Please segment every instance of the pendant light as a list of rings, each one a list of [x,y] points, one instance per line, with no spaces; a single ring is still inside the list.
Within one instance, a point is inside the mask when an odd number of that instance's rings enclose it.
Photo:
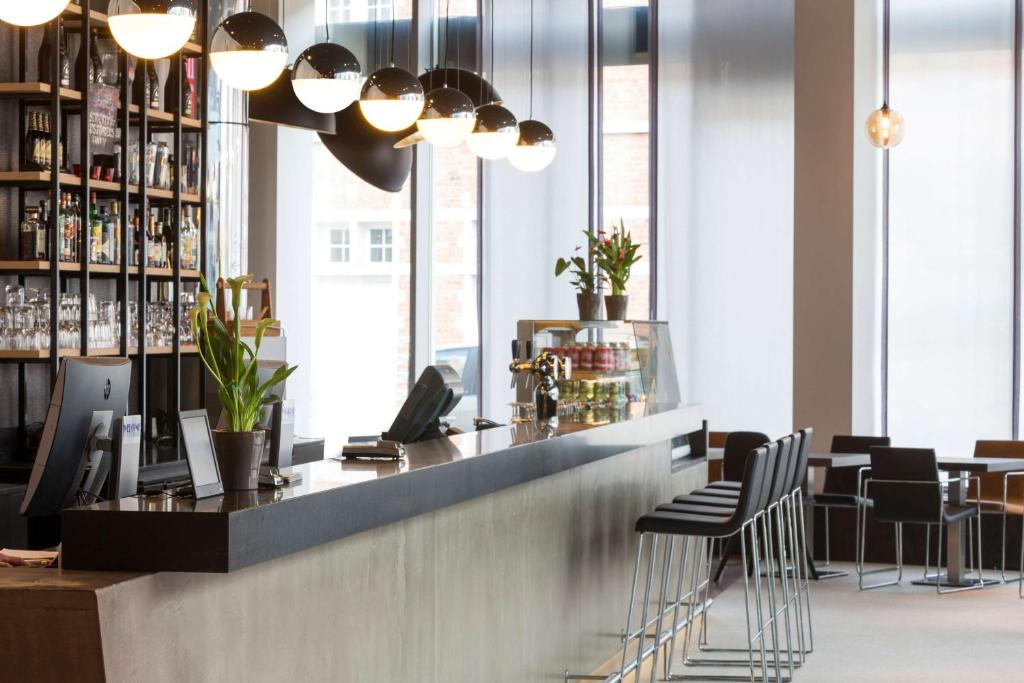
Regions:
[[[890,0],[883,0],[883,66],[882,70],[883,92],[883,103],[881,108],[871,113],[865,122],[865,130],[871,144],[884,150],[892,149],[903,140],[905,133],[904,118],[900,113],[890,108],[888,103],[890,94],[889,80],[890,76]]]
[[[367,122],[379,130],[390,132],[405,130],[415,124],[424,107],[424,89],[415,75],[394,65],[395,17],[393,0],[391,6],[391,37],[389,66],[375,71],[367,80],[362,89],[359,100],[360,110]]]
[[[25,27],[40,25],[48,22],[60,15],[69,4],[69,0],[0,0],[0,20],[13,25]]]
[[[319,113],[335,113],[350,106],[359,96],[362,85],[361,80],[361,67],[357,58],[345,47],[330,42],[330,24],[329,17],[325,17],[326,42],[313,45],[300,54],[292,68],[291,81],[296,97],[308,108]]]
[[[533,119],[534,35],[534,4],[531,0],[530,7],[530,118],[519,123],[520,134],[519,141],[509,152],[508,157],[511,164],[516,168],[525,172],[538,172],[550,165],[555,157],[557,150],[555,138],[552,130],[546,124]]]
[[[234,88],[245,91],[259,90],[273,83],[281,74],[287,63],[288,57],[287,40],[281,27],[271,18],[258,12],[246,11],[229,16],[220,23],[211,40],[210,53],[211,64],[218,77]]]
[[[165,58],[180,50],[194,32],[196,21],[196,10],[193,0],[110,0],[108,7],[108,21],[110,30],[115,40],[125,51],[139,58],[150,60]]]
[[[505,157],[520,139],[519,123],[511,111],[497,103],[491,102],[477,108],[474,128],[467,138],[467,145],[474,155],[482,159],[493,160]],[[491,76],[494,77],[494,56],[495,52],[494,31],[494,0],[491,1],[491,36],[490,40],[491,58]]]
[[[427,95],[427,100],[423,112],[415,124],[428,142],[440,147],[453,147],[462,143],[473,130],[475,123],[475,110],[472,100],[459,89],[449,87],[446,82],[442,87],[431,90]],[[444,63],[446,68],[450,35],[449,20],[450,0],[448,0],[446,6],[445,43]]]

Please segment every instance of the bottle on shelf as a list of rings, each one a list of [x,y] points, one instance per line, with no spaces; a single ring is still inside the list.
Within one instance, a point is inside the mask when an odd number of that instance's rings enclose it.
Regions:
[[[22,165],[25,170],[42,170],[42,129],[40,121],[40,112],[30,111],[28,114],[28,120],[22,156]]]
[[[115,199],[111,204],[110,210],[104,227],[107,249],[105,258],[107,263],[117,265],[121,263],[121,224],[120,203]]]
[[[132,250],[130,254],[130,265],[135,266],[140,266],[140,233],[141,221],[140,210],[136,207],[132,221]]]
[[[160,83],[154,60],[147,60],[148,87],[147,100],[149,108],[159,110],[161,107],[161,92]]]
[[[174,248],[172,214],[171,208],[169,208],[164,211],[163,231],[162,242],[164,247],[163,252],[163,267],[168,268],[173,267],[176,256]]]
[[[84,38],[81,42],[75,66],[75,82],[77,90],[82,90],[85,83],[101,83],[102,69],[102,61],[99,53],[98,30],[94,28],[90,30],[89,45],[90,57],[86,60],[86,44]]]
[[[103,220],[99,212],[96,199],[96,194],[92,193],[90,197],[89,218],[89,259],[90,263],[102,263],[103,243],[102,244],[103,232]]]
[[[39,213],[39,209],[35,207],[27,207],[25,211],[25,217],[21,224],[19,242],[19,258],[22,260],[34,260],[38,259],[37,246],[38,234],[41,229],[41,223]]]
[[[44,26],[43,35],[38,54],[37,63],[38,78],[40,82],[52,83],[52,62],[51,58],[52,50],[52,45],[49,28]],[[71,76],[68,56],[67,37],[62,20],[58,25],[58,36],[60,60],[60,68],[59,79],[60,87],[71,88]]]

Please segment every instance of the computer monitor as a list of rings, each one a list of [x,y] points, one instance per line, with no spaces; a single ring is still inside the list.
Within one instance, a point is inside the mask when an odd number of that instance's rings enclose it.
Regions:
[[[440,418],[450,413],[463,397],[463,386],[459,374],[448,365],[434,365],[426,368],[420,376],[389,430],[382,435],[384,439],[404,444],[408,444],[442,437],[439,424]]]
[[[20,511],[23,516],[34,517],[55,516],[71,504],[82,487],[87,465],[87,450],[93,447],[92,438],[97,436],[109,438],[111,424],[122,419],[126,413],[131,377],[131,361],[126,358],[66,358],[61,364],[51,398],[39,446],[26,493]],[[101,486],[105,473],[90,471],[91,486]],[[98,468],[102,463],[95,459],[91,466]]]

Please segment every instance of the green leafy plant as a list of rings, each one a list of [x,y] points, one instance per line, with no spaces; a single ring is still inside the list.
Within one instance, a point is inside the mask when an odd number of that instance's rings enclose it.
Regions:
[[[555,263],[555,276],[558,277],[571,268],[572,284],[580,293],[591,294],[597,292],[598,275],[588,262],[593,254],[592,250],[588,250],[586,257],[580,254],[582,247],[577,246],[575,255],[568,259],[560,258]],[[583,231],[589,240],[592,236],[589,232]]]
[[[278,368],[270,379],[260,385],[256,360],[266,330],[276,322],[270,318],[257,321],[254,348],[242,341],[239,314],[243,285],[253,280],[252,274],[226,280],[230,288],[233,317],[230,331],[216,313],[206,279],[201,277],[201,289],[197,297],[197,304],[190,312],[192,331],[198,345],[200,358],[219,385],[218,396],[228,418],[228,432],[251,432],[262,416],[265,403],[280,400],[276,395],[269,394],[272,388],[285,380],[296,370],[297,366]]]
[[[588,234],[595,257],[595,263],[602,273],[601,277],[610,285],[613,295],[621,295],[626,293],[626,286],[631,274],[631,269],[642,257],[636,254],[641,245],[632,242],[631,233],[626,230],[620,217],[620,226],[613,227],[610,237],[604,230],[599,230],[597,235]]]

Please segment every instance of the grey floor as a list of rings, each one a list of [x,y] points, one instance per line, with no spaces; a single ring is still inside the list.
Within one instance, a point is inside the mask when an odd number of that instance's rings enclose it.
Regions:
[[[940,596],[932,588],[913,586],[908,581],[920,577],[921,567],[910,567],[904,573],[904,585],[863,592],[858,591],[855,575],[812,583],[815,650],[804,667],[796,671],[793,681],[813,683],[871,682],[986,683],[990,681],[1024,681],[1024,600],[1018,600],[1018,584],[996,585],[981,590]],[[721,594],[710,611],[709,631],[713,644],[734,645],[741,644],[743,623],[742,584],[733,583]],[[841,564],[833,568],[850,569]]]

